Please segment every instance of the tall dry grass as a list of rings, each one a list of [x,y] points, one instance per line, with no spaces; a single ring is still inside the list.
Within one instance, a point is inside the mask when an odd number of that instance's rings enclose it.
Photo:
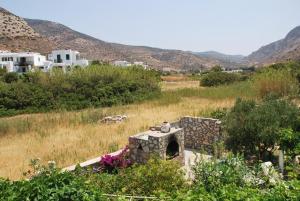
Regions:
[[[161,84],[162,91],[165,91],[174,90],[186,88],[200,88],[199,85],[199,81],[191,80],[187,81],[163,81]]]
[[[0,119],[0,177],[8,177],[12,179],[17,179],[22,177],[22,173],[27,170],[30,159],[37,158],[41,158],[45,162],[52,160],[56,161],[59,167],[65,167],[103,154],[112,152],[125,146],[128,142],[128,137],[149,128],[164,121],[172,121],[187,115],[198,116],[196,115],[207,116],[218,108],[230,107],[234,104],[236,97],[252,98],[256,95],[249,83],[250,82],[243,82],[232,85],[208,88],[196,87],[191,87],[189,82],[183,83],[181,87],[170,87],[169,83],[162,83],[163,92],[159,98],[142,103],[123,106],[115,106],[110,108],[94,109],[89,109],[73,112],[68,112],[64,111],[40,114],[23,115]],[[129,118],[124,123],[106,125],[98,123],[105,115],[127,114]]]
[[[298,82],[296,78],[292,73],[290,70],[285,68],[286,69],[266,69],[259,73],[254,76],[253,81],[255,90],[256,90],[260,97],[264,97],[268,95],[269,94],[273,94],[279,96],[294,96],[298,94],[299,86]]]
[[[158,104],[154,101],[145,103],[101,109],[91,109],[78,112],[66,112],[43,114],[24,115],[10,118],[1,119],[1,123],[7,125],[7,132],[0,137],[0,176],[15,179],[21,178],[23,172],[27,170],[30,159],[36,158],[40,158],[44,161],[55,160],[61,168],[76,163],[113,151],[126,145],[129,136],[145,130],[150,126],[154,125],[166,120],[170,121],[175,120],[184,115],[196,115],[200,114],[207,115],[213,110],[220,107],[230,107],[233,103],[235,99],[225,99],[212,101],[208,99],[190,98],[182,98],[179,102],[172,104]],[[124,123],[106,125],[97,123],[98,113],[102,116],[106,114],[127,114],[129,118]],[[91,120],[82,120],[82,115]],[[15,125],[23,130],[18,130],[18,128],[14,128]]]

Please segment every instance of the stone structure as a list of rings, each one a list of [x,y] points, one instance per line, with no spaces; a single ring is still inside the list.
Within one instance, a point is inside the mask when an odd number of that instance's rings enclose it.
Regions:
[[[221,139],[221,123],[218,119],[195,117],[191,117],[187,116],[180,119],[179,121],[170,123],[171,127],[171,131],[167,133],[163,133],[159,130],[160,126],[150,127],[157,130],[153,131],[150,130],[130,137],[129,140],[130,158],[135,162],[142,163],[146,162],[151,154],[155,154],[164,159],[170,159],[178,156],[184,159],[183,153],[184,149],[203,150],[210,154],[214,153],[213,152],[213,145]]]
[[[158,155],[162,159],[166,160],[176,158],[183,162],[184,158],[184,136],[183,129],[181,128],[172,127],[169,133],[163,133],[157,130],[154,131],[150,130],[130,137],[129,139],[130,159],[135,162],[140,163],[144,163],[148,160],[151,155]]]
[[[213,149],[213,144],[220,140],[221,138],[221,123],[222,122],[217,119],[207,118],[195,117],[191,117],[188,116],[181,118],[179,122],[179,127],[183,128],[185,137],[184,136],[185,140],[184,144],[186,149],[204,150],[208,152],[208,153],[212,153]]]

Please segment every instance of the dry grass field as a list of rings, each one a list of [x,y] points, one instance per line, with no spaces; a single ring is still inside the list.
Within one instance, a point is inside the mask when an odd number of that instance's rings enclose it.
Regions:
[[[162,83],[163,93],[162,97],[155,100],[124,106],[117,106],[109,108],[95,109],[90,109],[73,112],[58,112],[38,114],[23,115],[0,119],[0,177],[8,177],[12,179],[17,179],[22,177],[22,173],[28,170],[28,166],[30,159],[39,158],[45,162],[52,160],[56,161],[59,167],[64,167],[107,153],[111,152],[123,147],[127,144],[128,137],[141,131],[148,129],[148,127],[166,121],[172,121],[186,115],[195,115],[207,116],[212,111],[218,108],[229,107],[234,104],[235,99],[229,90],[228,95],[222,95],[227,92],[223,89],[214,89],[215,91],[205,92],[206,88],[192,89],[184,89],[178,90],[179,87],[174,87],[173,83]],[[128,115],[128,119],[124,122],[116,124],[103,124],[97,121],[104,116],[114,114],[124,114]],[[184,83],[180,83],[181,87],[193,88],[190,82]],[[221,93],[219,91],[223,92],[220,96],[215,94]]]
[[[199,85],[199,81],[196,81],[190,80],[188,81],[166,81],[162,82],[162,90],[164,91],[180,89],[187,88],[200,88]]]

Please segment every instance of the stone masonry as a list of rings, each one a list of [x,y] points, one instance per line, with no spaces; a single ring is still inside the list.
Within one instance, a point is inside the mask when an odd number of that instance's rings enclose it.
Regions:
[[[130,159],[135,162],[140,163],[144,163],[148,160],[151,155],[156,155],[165,160],[168,159],[175,158],[175,157],[182,161],[184,160],[184,153],[183,155],[184,147],[184,134],[182,128],[178,128],[172,127],[169,133],[163,133],[159,131],[151,131],[151,130],[129,137],[129,151]]]
[[[179,121],[170,123],[171,129],[169,133],[163,133],[157,130],[153,131],[150,130],[130,137],[129,140],[129,154],[132,161],[139,163],[144,163],[148,160],[151,155],[158,155],[162,159],[169,159],[174,158],[174,154],[177,156],[175,157],[184,160],[184,149],[188,149],[201,151],[201,150],[205,151],[210,154],[214,153],[213,152],[213,145],[221,139],[221,123],[218,119],[195,117],[185,116],[187,117],[182,117]]]
[[[213,149],[213,144],[220,140],[221,138],[221,123],[222,122],[217,119],[208,118],[192,117],[187,116],[182,118],[181,118],[179,122],[179,126],[183,129],[185,137],[184,136],[185,140],[184,144],[186,149],[204,150],[208,152],[208,153],[212,153]]]

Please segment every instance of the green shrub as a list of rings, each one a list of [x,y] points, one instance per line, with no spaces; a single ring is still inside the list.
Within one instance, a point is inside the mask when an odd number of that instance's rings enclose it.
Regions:
[[[268,185],[269,178],[265,176],[261,169],[254,168],[247,166],[243,158],[231,156],[222,160],[200,161],[195,165],[194,170],[195,179],[193,184],[189,188],[189,190],[184,189],[180,191],[176,191],[172,196],[172,200],[187,200],[192,201],[215,200],[219,201],[228,200],[254,200],[263,201],[267,200],[270,201],[274,200],[283,201],[287,200],[294,201],[299,200],[300,196],[300,181],[296,180],[286,181],[279,179],[275,185]]]
[[[34,72],[24,74],[18,82],[12,82],[11,78],[9,83],[0,83],[0,117],[9,114],[28,112],[47,111],[53,109],[65,109],[69,110],[80,109],[90,107],[102,107],[123,104],[127,104],[155,97],[160,93],[159,80],[158,74],[153,71],[148,71],[137,67],[129,68],[123,68],[101,65],[95,65],[85,68],[73,69],[66,73],[59,69],[54,69],[50,73]]]
[[[181,171],[178,163],[173,161],[164,161],[156,159],[151,159],[144,165],[135,165],[132,167],[119,171],[119,174],[115,175],[101,174],[93,176],[93,180],[99,188],[102,188],[106,193],[123,194],[135,195],[146,196],[165,194],[169,195],[173,192],[184,188],[186,184],[184,178],[183,172]]]
[[[83,177],[67,172],[62,173],[56,170],[52,171],[46,171],[33,178],[30,180],[13,181],[3,180],[0,179],[0,201],[15,200],[17,201],[30,200],[42,201],[47,200],[77,200],[79,201],[84,200],[88,201],[105,200],[101,193],[101,189],[96,188],[93,185],[89,184],[88,180]]]
[[[300,180],[292,180],[288,181],[280,180],[274,185],[267,185],[268,178],[263,177],[260,170],[256,168],[248,167],[242,158],[232,156],[220,161],[202,161],[196,164],[194,171],[195,178],[193,182],[187,183],[181,170],[179,164],[173,161],[164,161],[153,159],[144,165],[136,165],[132,167],[118,171],[118,174],[94,174],[91,172],[79,169],[73,173],[67,172],[61,172],[55,168],[53,163],[48,167],[40,166],[37,160],[32,160],[33,170],[34,175],[28,180],[12,181],[0,179],[0,200],[38,200],[83,200],[87,201],[100,200],[126,200],[124,195],[148,196],[154,196],[161,200],[195,201],[214,200],[218,201],[229,200],[247,200],[270,201],[274,200],[283,201],[298,201],[300,198]],[[118,195],[118,197],[110,197],[108,194]]]
[[[240,75],[233,73],[229,73],[217,71],[212,71],[214,72],[210,72],[204,75],[203,76],[200,81],[200,85],[203,86],[209,86],[207,87],[222,85],[226,84],[230,84],[232,83],[240,80]]]
[[[10,73],[5,73],[3,76],[3,78],[4,82],[8,83],[17,82],[19,78],[19,75],[17,73],[13,72],[8,72]]]
[[[0,68],[0,76],[2,76],[7,73],[7,70],[4,68]]]
[[[235,105],[226,117],[226,123],[227,141],[226,139],[227,148],[235,153],[242,153],[247,156],[256,155],[259,159],[266,160],[270,160],[275,149],[275,146],[281,144],[280,138],[282,128],[290,128],[294,131],[298,130],[299,120],[298,122],[299,110],[294,104],[287,101],[270,98],[265,100],[259,104],[252,100],[244,100],[238,99]]]

